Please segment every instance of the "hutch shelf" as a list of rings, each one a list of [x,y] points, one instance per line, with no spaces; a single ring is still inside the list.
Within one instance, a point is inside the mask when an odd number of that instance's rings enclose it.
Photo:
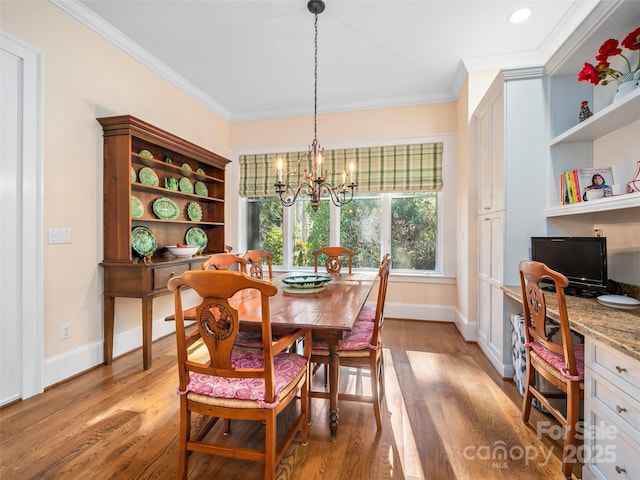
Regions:
[[[140,298],[142,302],[143,365],[145,370],[151,367],[152,317],[152,298],[170,293],[165,286],[170,278],[192,269],[199,269],[210,253],[224,252],[224,187],[227,159],[129,115],[98,118],[104,133],[104,259],[101,263],[104,276],[104,364],[111,364],[113,356],[114,312],[116,297]],[[192,243],[197,238],[200,251],[196,256],[178,258],[170,254],[165,247],[182,243]],[[132,244],[132,233],[134,229],[143,231],[147,236],[144,251],[136,241]]]

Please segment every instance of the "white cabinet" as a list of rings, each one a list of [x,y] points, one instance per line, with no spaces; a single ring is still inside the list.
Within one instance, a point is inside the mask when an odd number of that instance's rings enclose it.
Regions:
[[[512,376],[511,345],[510,303],[506,303],[501,289],[502,285],[515,285],[519,283],[517,267],[520,260],[529,258],[530,236],[545,234],[546,229],[544,216],[547,175],[544,165],[548,150],[546,120],[546,92],[542,69],[521,69],[501,72],[489,88],[473,115],[471,131],[475,133],[472,151],[476,159],[478,172],[478,213],[477,330],[479,346],[499,373],[505,377]]]
[[[481,186],[478,191],[478,215],[504,210],[504,190],[503,167],[504,158],[503,145],[504,115],[504,107],[503,88],[495,88],[489,91],[481,109],[477,113],[478,179]]]
[[[614,479],[640,479],[640,362],[586,335],[585,340],[585,429],[583,478],[603,480]]]

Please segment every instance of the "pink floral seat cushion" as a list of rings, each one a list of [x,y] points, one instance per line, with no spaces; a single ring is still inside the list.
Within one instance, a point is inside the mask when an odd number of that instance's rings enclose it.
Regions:
[[[177,392],[183,395],[189,393],[194,393],[211,397],[254,401],[266,408],[274,408],[278,402],[271,404],[265,402],[265,393],[264,378],[233,378],[214,376],[198,373],[192,373],[185,392]],[[306,359],[298,354],[284,352],[274,356],[274,382],[276,399],[293,382],[300,377],[306,368]],[[232,355],[232,362],[235,368],[263,368],[263,350],[234,349]]]
[[[379,346],[371,344],[374,327],[374,323],[370,321],[365,321],[357,320],[353,329],[343,339],[339,341],[339,351],[355,351],[377,349]],[[314,339],[312,349],[314,350],[312,354],[328,354],[328,343],[323,339]]]
[[[573,345],[577,372],[577,376],[569,375],[565,366],[564,357],[548,349],[536,342],[531,342],[525,345],[526,346],[533,349],[538,355],[540,357],[559,372],[563,378],[570,380],[584,380],[584,344],[577,344]]]
[[[362,308],[357,321],[364,321],[373,322],[375,319],[376,313],[376,309],[374,306],[366,305]]]

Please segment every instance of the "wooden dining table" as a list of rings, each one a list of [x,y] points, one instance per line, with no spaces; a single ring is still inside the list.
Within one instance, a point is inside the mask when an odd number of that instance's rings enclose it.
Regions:
[[[321,289],[308,291],[287,287],[282,279],[292,275],[305,275],[301,272],[280,274],[271,281],[278,287],[278,293],[270,299],[270,317],[273,330],[299,328],[311,330],[313,338],[321,338],[327,341],[329,348],[329,395],[330,399],[329,422],[331,441],[335,441],[338,428],[338,396],[339,374],[338,343],[341,338],[352,329],[371,291],[377,276],[377,271],[367,272],[331,274],[332,279]],[[261,322],[261,314],[259,297],[254,289],[255,294],[244,293],[237,305],[240,322]]]

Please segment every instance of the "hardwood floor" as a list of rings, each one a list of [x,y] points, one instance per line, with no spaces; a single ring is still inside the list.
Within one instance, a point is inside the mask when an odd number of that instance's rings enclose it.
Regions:
[[[464,341],[453,324],[395,320],[387,319],[384,332],[386,401],[382,432],[377,433],[372,405],[345,401],[340,403],[340,421],[336,443],[330,443],[327,419],[327,401],[314,398],[309,443],[304,447],[295,439],[277,470],[277,479],[333,479],[356,480],[385,479],[561,479],[559,455],[562,449],[546,436],[538,437],[533,429],[520,420],[521,398],[512,382],[500,378],[476,345]],[[4,480],[51,479],[172,479],[176,477],[178,420],[177,377],[173,335],[154,342],[152,369],[143,371],[138,350],[55,387],[34,398],[12,404],[0,410],[0,477]],[[259,463],[192,454],[188,478],[262,479],[263,467]],[[228,442],[260,441],[264,429],[260,423],[234,422]],[[369,391],[369,375],[341,369],[341,389]],[[556,423],[551,418],[533,409],[532,422]],[[210,435],[221,435],[218,425]],[[324,376],[317,374],[315,381],[321,382]]]

